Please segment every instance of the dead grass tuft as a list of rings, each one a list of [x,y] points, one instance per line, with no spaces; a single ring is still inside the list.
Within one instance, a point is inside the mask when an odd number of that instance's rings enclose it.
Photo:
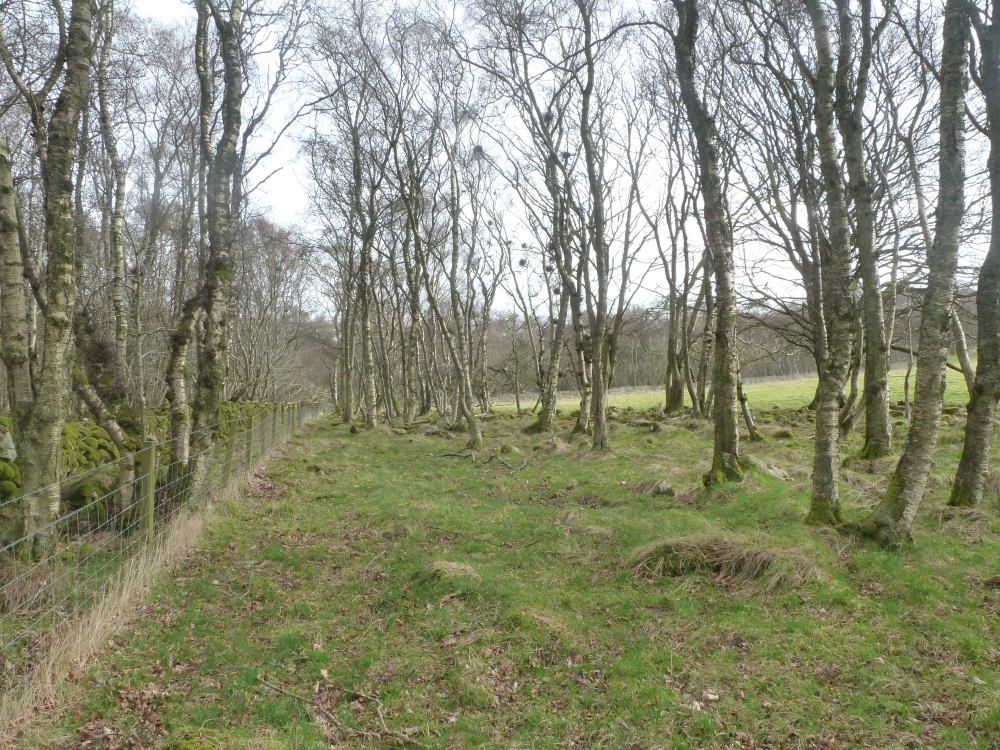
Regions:
[[[470,565],[455,562],[438,560],[429,562],[427,566],[427,571],[433,578],[442,579],[468,578],[481,583],[481,577]]]
[[[668,482],[664,480],[649,480],[638,483],[635,487],[635,492],[641,495],[652,496],[657,496],[664,495],[672,497],[676,494],[674,487]]]
[[[5,555],[0,557],[0,614],[17,611],[28,612],[50,603],[56,599],[58,594],[55,585],[63,576],[65,570],[61,564],[52,560],[40,563],[21,563]]]
[[[626,564],[638,574],[646,576],[677,576],[691,573],[706,572],[735,583],[759,583],[767,590],[790,587],[794,588],[821,577],[821,572],[817,565],[799,551],[760,546],[747,540],[724,534],[703,534],[659,540],[635,549]]]
[[[984,485],[983,502],[990,504],[996,509],[1000,509],[1000,470],[990,470]]]
[[[558,524],[569,526],[575,525],[586,520],[587,518],[587,514],[579,510],[571,509],[560,514],[556,519]]]
[[[552,454],[561,454],[571,450],[571,446],[556,435],[553,435],[535,448],[544,450]]]
[[[927,520],[938,525],[939,532],[959,538],[967,544],[977,544],[990,536],[992,524],[992,519],[990,515],[980,508],[959,508],[948,506],[934,508],[929,512]]]
[[[0,747],[7,740],[13,739],[39,712],[39,708],[52,699],[56,687],[69,671],[85,661],[104,641],[108,634],[121,624],[121,617],[135,599],[144,593],[162,571],[184,556],[197,540],[204,525],[204,516],[180,512],[168,524],[161,533],[159,542],[129,560],[105,593],[84,616],[68,622],[64,628],[50,634],[48,641],[52,645],[27,678],[19,687],[0,696]]]
[[[540,629],[547,630],[556,634],[565,634],[567,630],[557,617],[547,611],[535,609],[524,609],[523,614],[535,622]]]
[[[614,529],[598,525],[586,525],[579,527],[578,532],[584,535],[608,538],[615,536],[616,532]]]
[[[848,557],[848,552],[854,543],[854,539],[850,536],[845,535],[833,528],[826,526],[812,527],[813,534],[828,547],[842,560]]]

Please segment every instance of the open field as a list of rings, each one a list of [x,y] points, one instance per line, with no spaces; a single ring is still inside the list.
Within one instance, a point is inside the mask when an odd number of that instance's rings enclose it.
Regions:
[[[752,410],[768,410],[776,406],[782,409],[797,409],[810,403],[814,395],[816,384],[815,378],[778,379],[748,383],[743,387]],[[631,407],[637,409],[653,408],[664,400],[663,389],[636,389],[623,392],[619,391],[610,393],[609,404],[620,408]],[[946,403],[964,405],[968,400],[968,390],[960,373],[949,370],[945,398]],[[896,368],[889,372],[890,395],[893,400],[901,402],[904,396],[905,369]],[[579,400],[575,395],[560,396],[558,407],[564,409],[578,408]],[[497,410],[506,413],[515,411],[513,397],[506,397],[496,406]],[[536,396],[522,398],[522,409],[530,409]],[[913,398],[913,371],[910,384],[910,397]],[[859,390],[863,389],[863,375],[859,383]]]
[[[745,446],[769,472],[753,470],[742,484],[706,492],[697,486],[710,454],[711,426],[682,417],[665,420],[659,429],[627,424],[629,411],[610,424],[611,455],[592,455],[585,440],[571,439],[568,412],[556,436],[526,436],[529,417],[498,416],[484,422],[485,450],[472,458],[462,454],[463,434],[424,435],[381,428],[355,436],[330,417],[311,424],[255,482],[247,498],[220,508],[196,553],[156,589],[91,665],[72,676],[52,710],[23,736],[23,748],[296,749],[383,747],[466,748],[997,748],[1000,736],[1000,591],[988,582],[1000,573],[1000,515],[994,479],[987,508],[951,517],[941,508],[961,445],[961,415],[949,414],[912,550],[898,554],[852,544],[832,532],[803,526],[809,494],[811,416],[794,411],[812,396],[806,383],[791,381],[750,386],[767,442]],[[842,483],[850,516],[857,517],[876,499],[894,462],[850,463]],[[657,540],[670,540],[636,570],[628,564],[635,550]],[[675,492],[650,493],[654,479],[670,483]]]

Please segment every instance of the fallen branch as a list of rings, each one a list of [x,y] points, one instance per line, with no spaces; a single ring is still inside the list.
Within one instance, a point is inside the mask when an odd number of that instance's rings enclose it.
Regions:
[[[548,535],[544,535],[531,542],[524,545],[516,545],[504,542],[501,546],[508,547],[514,549],[525,549],[531,547],[540,542],[550,538]]]
[[[521,470],[527,466],[527,462],[526,459],[522,459],[522,466],[518,467],[515,467],[504,459],[502,457],[498,450],[495,449],[488,460],[482,463],[487,464],[495,460],[496,460],[502,464],[510,470],[510,473],[515,473]]]
[[[505,466],[509,471],[509,475],[517,472],[527,467],[527,460],[522,458],[522,464],[519,468],[514,466],[502,458],[498,450],[494,449],[488,459],[480,462],[476,460],[476,453],[472,451],[455,452],[438,454],[430,453],[426,453],[427,457],[437,458],[452,457],[467,458],[471,458],[474,463],[479,463],[485,465],[490,463],[496,460]]]

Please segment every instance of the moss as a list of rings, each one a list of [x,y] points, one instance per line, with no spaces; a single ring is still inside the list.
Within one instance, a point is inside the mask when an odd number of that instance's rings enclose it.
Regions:
[[[862,536],[883,547],[894,548],[910,547],[913,541],[910,531],[903,523],[905,507],[905,499],[902,494],[902,479],[897,468],[890,479],[882,499],[865,520],[861,522],[858,528]]]
[[[947,504],[952,507],[967,508],[974,508],[978,503],[978,499],[967,481],[963,479],[959,479],[953,484],[950,496]]]
[[[837,526],[843,523],[840,504],[828,498],[819,498],[814,495],[810,504],[810,511],[806,519],[806,524],[813,526]]]
[[[82,482],[71,492],[64,498],[64,502],[67,508],[71,510],[77,510],[91,504],[105,495],[107,490],[102,482],[96,479],[89,479],[86,481]]]
[[[108,434],[99,424],[92,422],[67,422],[64,426],[61,438],[63,476],[66,476],[99,466],[120,457],[120,453]]]
[[[744,476],[744,471],[736,457],[729,454],[723,454],[721,461],[715,461],[712,469],[703,476],[703,485],[708,488],[728,482],[741,482]]]
[[[867,460],[872,460],[887,457],[891,451],[885,450],[880,446],[875,444],[867,444],[857,453],[857,458]]]

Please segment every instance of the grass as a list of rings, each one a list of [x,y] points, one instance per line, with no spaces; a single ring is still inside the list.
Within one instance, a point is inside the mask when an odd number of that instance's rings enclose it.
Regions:
[[[254,483],[250,496],[221,508],[197,552],[156,589],[89,668],[72,675],[53,710],[22,737],[27,748],[146,747],[170,750],[403,747],[448,748],[766,748],[874,747],[995,748],[1000,731],[1000,593],[981,583],[1000,572],[1000,521],[995,498],[977,515],[954,515],[941,510],[961,447],[959,423],[949,416],[913,549],[903,554],[852,546],[831,531],[807,529],[811,417],[796,410],[812,396],[807,382],[752,386],[765,435],[788,429],[796,436],[747,446],[747,450],[788,473],[789,482],[754,470],[743,483],[706,492],[697,485],[711,454],[710,426],[682,417],[667,420],[659,432],[628,425],[627,403],[610,426],[611,455],[595,455],[571,436],[568,412],[559,421],[559,442],[522,433],[532,418],[506,415],[484,421],[485,452],[461,458],[462,439],[394,433],[384,428],[356,435],[329,417],[310,425]],[[849,514],[856,517],[875,501],[893,462],[852,462],[842,482]],[[675,493],[641,494],[640,484],[668,481]],[[662,565],[637,564],[644,547],[661,555]],[[497,454],[507,444],[521,451]]]
[[[745,384],[744,391],[753,409],[771,409],[776,406],[780,409],[797,409],[811,402],[817,382],[814,378],[793,378],[784,380],[772,380]],[[610,404],[620,408],[649,409],[664,401],[664,390],[648,388],[610,394]],[[948,374],[945,401],[953,405],[964,405],[968,400],[968,390],[960,373],[949,370]],[[890,397],[894,401],[902,402],[904,397],[905,368],[895,368],[889,374]],[[568,410],[578,408],[578,400],[570,395],[559,399],[557,407]],[[497,410],[506,413],[513,413],[515,409],[514,402],[510,400],[496,405]],[[522,398],[522,409],[529,409],[533,403],[530,399]],[[912,400],[915,374],[915,368],[910,381],[910,396]],[[859,382],[859,392],[864,386],[863,375]]]

